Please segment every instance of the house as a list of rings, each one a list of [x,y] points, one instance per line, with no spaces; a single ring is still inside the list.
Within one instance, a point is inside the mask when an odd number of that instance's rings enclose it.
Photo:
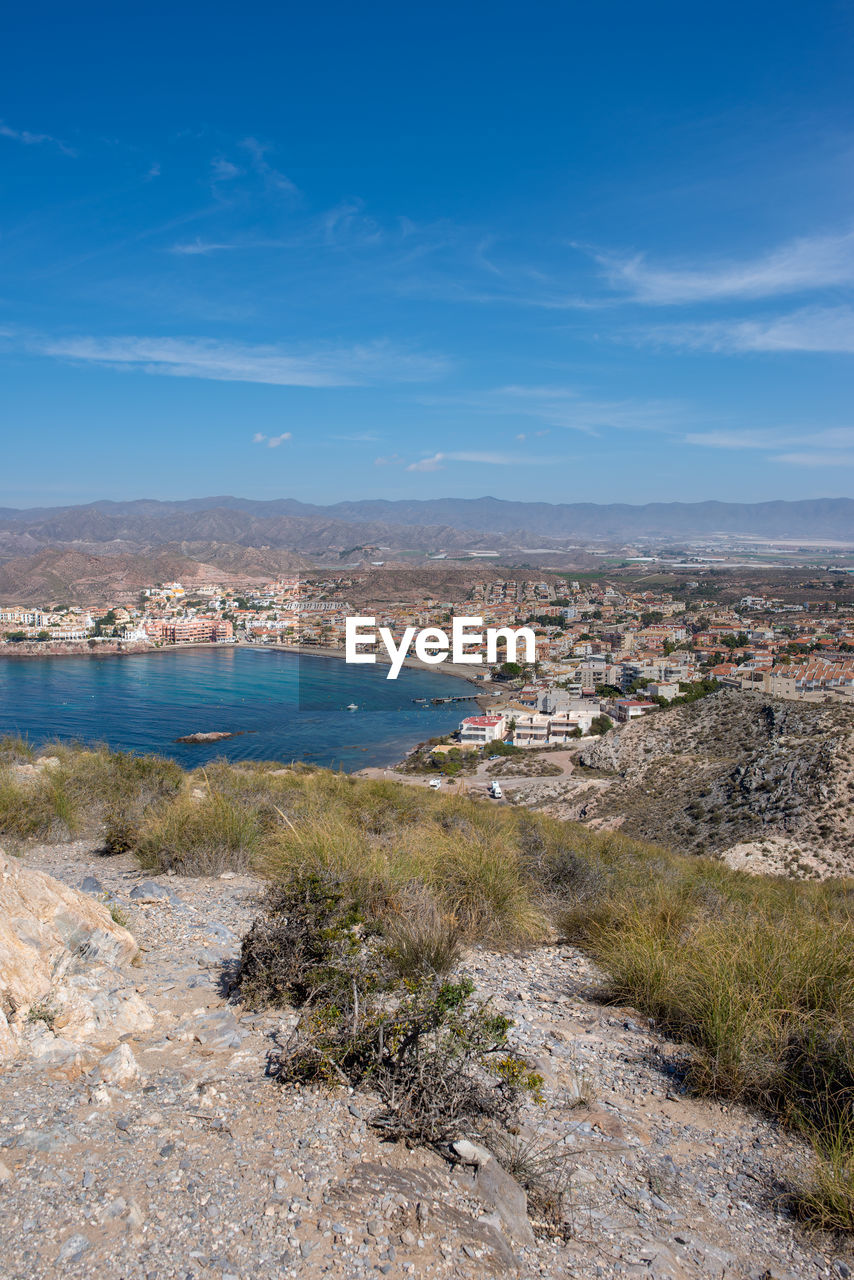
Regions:
[[[542,747],[548,745],[551,720],[548,715],[533,712],[521,714],[516,717],[512,739],[513,745],[519,747]]]
[[[626,722],[644,715],[658,707],[656,703],[630,699],[615,699],[614,708],[617,719],[622,722]]]
[[[650,696],[654,698],[660,697],[670,702],[680,694],[679,682],[652,682],[647,687],[647,691]]]
[[[502,715],[482,715],[468,717],[463,720],[459,730],[461,744],[467,744],[484,745],[490,742],[503,740],[506,729],[506,718]]]

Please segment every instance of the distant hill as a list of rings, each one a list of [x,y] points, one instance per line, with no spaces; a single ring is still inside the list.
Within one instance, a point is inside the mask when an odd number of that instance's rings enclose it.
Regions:
[[[7,604],[64,605],[110,603],[124,604],[135,603],[142,587],[156,582],[177,580],[187,585],[211,581],[243,583],[254,579],[261,583],[275,573],[300,568],[303,562],[288,553],[277,552],[266,557],[261,553],[246,553],[246,561],[228,564],[229,559],[200,561],[174,549],[164,549],[148,554],[99,556],[67,548],[51,548],[28,557],[16,558],[0,566],[0,600]]]
[[[364,541],[416,548],[446,544],[452,548],[471,545],[472,535],[488,536],[499,549],[505,539],[522,546],[530,538],[621,540],[640,537],[680,538],[713,533],[748,534],[767,537],[854,539],[854,499],[837,498],[749,503],[724,502],[627,504],[516,502],[492,498],[341,502],[323,507],[288,498],[265,501],[220,496],[164,502],[148,499],[124,502],[101,501],[83,506],[20,510],[0,507],[0,546],[9,554],[24,554],[34,546],[74,541],[154,544],[181,541],[211,541],[312,551],[345,547]]]

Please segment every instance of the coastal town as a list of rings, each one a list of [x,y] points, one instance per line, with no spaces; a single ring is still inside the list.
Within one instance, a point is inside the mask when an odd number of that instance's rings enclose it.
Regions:
[[[483,686],[479,714],[463,718],[457,735],[462,749],[501,740],[518,747],[556,747],[720,686],[796,700],[854,704],[854,606],[847,599],[848,575],[774,595],[756,593],[722,603],[720,588],[708,579],[685,579],[671,590],[647,589],[619,580],[560,577],[468,580],[463,599],[440,599],[408,581],[399,601],[388,599],[396,584],[392,572],[380,600],[373,581],[374,599],[365,602],[366,581],[357,575],[321,577],[294,575],[236,588],[214,582],[190,586],[173,581],[144,587],[135,606],[50,607],[0,606],[0,653],[4,656],[134,653],[194,645],[279,646],[303,652],[343,652],[347,617],[370,611],[398,642],[407,627],[442,627],[456,614],[478,615],[489,628],[532,628],[537,648],[533,663],[499,650],[496,661],[454,670]]]

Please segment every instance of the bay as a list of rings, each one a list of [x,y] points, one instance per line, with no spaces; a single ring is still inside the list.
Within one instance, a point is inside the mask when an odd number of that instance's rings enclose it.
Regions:
[[[456,697],[473,692],[473,686],[453,676],[404,667],[396,680],[387,679],[387,666],[351,665],[336,657],[243,646],[216,646],[127,656],[0,659],[0,734],[19,734],[38,747],[51,740],[107,743],[113,749],[165,754],[188,768],[222,756],[231,759],[303,760],[346,771],[395,763],[416,743],[454,730],[463,716],[477,711],[473,701],[425,707],[412,702],[415,698]],[[205,745],[176,743],[178,736],[209,731],[239,732],[240,736]]]

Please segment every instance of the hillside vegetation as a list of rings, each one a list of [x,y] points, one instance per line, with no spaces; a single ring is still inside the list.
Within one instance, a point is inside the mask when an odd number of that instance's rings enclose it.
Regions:
[[[340,921],[359,920],[371,936],[380,937],[401,974],[452,967],[459,948],[477,940],[508,949],[566,936],[595,959],[602,971],[602,998],[632,1004],[682,1045],[686,1083],[696,1090],[757,1103],[810,1134],[817,1154],[814,1183],[794,1190],[801,1212],[828,1227],[854,1227],[854,886],[848,879],[814,883],[750,876],[709,858],[676,854],[617,832],[600,832],[518,809],[420,791],[394,782],[365,781],[305,766],[221,763],[187,774],[166,760],[52,745],[38,758],[20,741],[0,743],[0,838],[10,847],[22,839],[60,839],[83,833],[96,834],[108,852],[132,849],[146,868],[204,875],[251,867],[270,879],[269,928],[281,921],[282,903],[322,900],[338,923],[331,933],[340,943]],[[341,966],[364,952],[347,945],[332,966],[340,978]]]

